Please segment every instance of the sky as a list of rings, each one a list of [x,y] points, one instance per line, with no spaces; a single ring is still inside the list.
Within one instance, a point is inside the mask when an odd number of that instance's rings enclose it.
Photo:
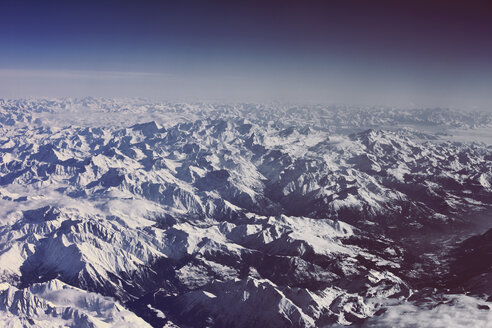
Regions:
[[[140,97],[185,101],[273,101],[418,106],[443,106],[455,108],[492,109],[492,3],[488,1],[393,0],[293,1],[225,1],[151,0],[49,1],[1,0],[0,8],[0,97],[58,97],[69,96]]]

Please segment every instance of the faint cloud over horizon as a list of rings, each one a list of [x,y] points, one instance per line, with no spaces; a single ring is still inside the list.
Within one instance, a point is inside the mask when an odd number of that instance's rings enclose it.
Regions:
[[[251,72],[241,75],[236,72],[232,74],[225,72],[219,73],[173,74],[146,72],[105,71],[85,70],[48,70],[0,69],[0,97],[7,98],[48,97],[140,97],[159,100],[178,101],[272,102],[321,103],[327,104],[340,103],[351,105],[371,105],[421,107],[445,107],[469,110],[491,110],[487,89],[467,90],[467,97],[463,97],[463,86],[458,83],[451,83],[441,86],[424,81],[410,82],[387,76],[334,70],[324,75],[311,74],[304,72]],[[473,92],[475,101],[469,101]]]
[[[5,14],[0,23],[0,97],[58,96],[95,96],[110,97],[131,96],[186,101],[289,101],[309,103],[346,103],[350,104],[439,106],[457,108],[492,110],[492,4],[486,0],[462,1],[430,0],[426,1],[350,0],[316,1],[228,1],[222,0],[200,1],[150,1],[101,0],[96,2],[24,0],[0,2],[0,11]]]

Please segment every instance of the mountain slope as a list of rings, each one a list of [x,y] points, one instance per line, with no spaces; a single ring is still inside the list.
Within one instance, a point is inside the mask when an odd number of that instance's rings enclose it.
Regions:
[[[247,327],[251,325],[309,327],[328,325],[361,325],[389,319],[383,314],[409,302],[419,310],[418,298],[431,286],[443,289],[425,296],[435,303],[450,285],[440,286],[442,278],[457,274],[462,277],[490,274],[488,267],[475,273],[456,273],[469,251],[450,250],[470,234],[490,227],[488,216],[492,209],[492,148],[488,144],[455,142],[429,131],[429,125],[441,129],[487,126],[492,121],[490,115],[455,112],[441,109],[400,110],[387,108],[287,107],[240,104],[230,105],[149,103],[142,100],[68,99],[58,100],[0,100],[0,276],[3,284],[0,309],[5,325],[49,326],[50,319],[71,326],[116,326],[127,319],[134,326],[152,326]],[[491,292],[480,289],[482,298]],[[394,127],[397,122],[406,126]]]

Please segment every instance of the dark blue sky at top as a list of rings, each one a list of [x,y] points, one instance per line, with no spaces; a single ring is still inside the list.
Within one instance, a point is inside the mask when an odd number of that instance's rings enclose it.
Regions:
[[[401,100],[418,101],[417,93],[441,97],[461,91],[464,97],[481,99],[481,103],[487,102],[492,73],[492,5],[484,1],[402,1],[308,1],[93,1],[4,1],[0,1],[0,73],[16,82],[16,93],[22,94],[22,85],[42,83],[41,72],[86,71],[98,77],[98,87],[110,83],[122,83],[122,90],[135,84],[134,95],[139,95],[138,89],[153,90],[147,94],[160,93],[158,85],[168,90],[171,82],[176,88],[189,89],[188,94],[208,88],[207,78],[217,87],[210,94],[220,89],[227,93],[228,78],[242,78],[249,87],[279,84],[287,90],[303,88],[316,91],[318,98],[332,98],[338,94],[359,93],[368,84],[375,85],[374,94],[405,93],[402,89],[408,89],[416,95]],[[165,75],[166,79],[153,77],[143,81],[141,77],[131,82],[121,80],[103,82],[105,72],[139,72]],[[50,80],[55,88],[57,78],[52,73]],[[39,72],[30,81],[27,72]],[[24,71],[22,79],[14,75],[16,71]],[[396,83],[400,90],[391,89]],[[315,96],[307,92],[304,97]]]

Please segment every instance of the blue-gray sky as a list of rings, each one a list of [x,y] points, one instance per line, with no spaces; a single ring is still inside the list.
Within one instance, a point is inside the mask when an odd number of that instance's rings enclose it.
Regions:
[[[348,0],[340,1],[190,1],[186,0],[158,1],[38,1],[6,0],[0,2],[0,97],[50,96],[140,96],[177,100],[223,100],[260,101],[265,100],[386,104],[422,104],[488,109],[492,104],[492,6],[486,1],[441,1],[437,0],[391,1]]]

